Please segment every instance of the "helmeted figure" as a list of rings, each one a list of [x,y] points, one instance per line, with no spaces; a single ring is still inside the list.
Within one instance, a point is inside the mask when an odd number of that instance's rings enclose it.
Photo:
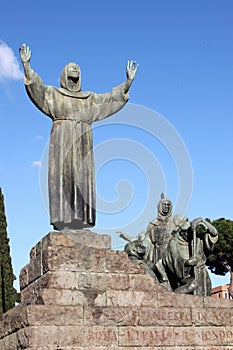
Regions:
[[[81,75],[80,68],[77,64],[72,62],[65,66],[62,72],[60,80],[61,88],[45,85],[40,77],[31,69],[30,65],[31,51],[23,44],[20,54],[25,73],[25,84],[28,95],[34,104],[45,114],[51,118],[53,122],[50,139],[49,158],[49,170],[48,179],[49,191],[50,221],[54,228],[59,230],[66,229],[77,229],[95,225],[96,206],[95,189],[95,182],[92,135],[91,124],[110,116],[118,111],[125,105],[129,98],[128,91],[133,80],[137,69],[135,62],[129,61],[127,67],[127,79],[125,83],[118,86],[108,93],[98,94],[91,92],[81,92]]]
[[[172,233],[175,229],[174,216],[172,216],[172,202],[167,198],[165,198],[163,192],[157,206],[157,215],[156,219],[150,222],[147,228],[146,233],[152,243],[151,248],[148,252],[148,258],[155,264],[163,255],[166,249],[167,245],[169,241],[172,237]]]
[[[157,215],[156,219],[150,222],[146,230],[135,237],[130,237],[124,233],[120,233],[120,237],[130,242],[125,246],[125,250],[128,254],[131,260],[135,249],[135,245],[144,247],[144,253],[140,260],[144,260],[153,272],[154,275],[154,266],[157,261],[162,258],[163,254],[166,249],[168,243],[172,236],[173,231],[175,231],[175,227],[174,218],[172,215],[172,202],[167,198],[165,198],[163,192],[159,201],[157,205]],[[164,285],[167,287],[169,281],[164,281]]]

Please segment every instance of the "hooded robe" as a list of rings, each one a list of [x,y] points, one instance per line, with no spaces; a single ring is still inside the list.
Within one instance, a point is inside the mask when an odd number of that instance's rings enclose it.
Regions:
[[[51,118],[53,122],[50,139],[49,156],[49,170],[48,179],[49,193],[50,221],[54,228],[60,230],[67,226],[70,228],[77,229],[95,225],[96,200],[92,134],[91,123],[101,120],[117,112],[125,105],[128,100],[128,93],[124,92],[124,83],[118,86],[108,93],[98,94],[91,92],[81,92],[81,75],[79,66],[75,64],[78,68],[79,76],[76,86],[69,85],[68,72],[69,64],[63,68],[60,80],[61,88],[45,85],[40,77],[32,70],[30,72],[30,79],[25,79],[26,90],[33,103],[45,114]]]

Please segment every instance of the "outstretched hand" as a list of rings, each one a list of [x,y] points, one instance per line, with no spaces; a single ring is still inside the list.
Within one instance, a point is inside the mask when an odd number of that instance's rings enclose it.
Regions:
[[[135,75],[137,71],[139,65],[135,62],[137,61],[130,60],[130,62],[129,60],[126,67],[126,71],[127,79],[132,80],[135,78]]]
[[[28,46],[25,45],[27,44],[23,44],[21,49],[19,50],[20,52],[20,57],[23,63],[29,62],[31,57],[31,51]]]

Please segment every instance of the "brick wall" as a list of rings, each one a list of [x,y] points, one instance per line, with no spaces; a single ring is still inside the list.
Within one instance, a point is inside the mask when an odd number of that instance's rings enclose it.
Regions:
[[[0,350],[7,350],[90,350],[118,349],[125,350],[220,350],[224,349],[233,350],[233,300],[218,300],[213,298],[182,295],[167,292],[149,276],[144,274],[142,268],[130,262],[126,253],[121,251],[114,251],[110,249],[110,237],[83,231],[75,235],[66,235],[60,232],[52,232],[47,235],[31,250],[29,263],[21,270],[20,281],[22,300],[20,305],[2,315],[0,322]]]

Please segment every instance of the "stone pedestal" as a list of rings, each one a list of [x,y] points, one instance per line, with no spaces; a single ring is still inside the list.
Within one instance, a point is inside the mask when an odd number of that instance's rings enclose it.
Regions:
[[[130,262],[126,253],[121,251],[114,251],[110,249],[110,237],[106,235],[98,235],[88,231],[67,234],[59,232],[52,232],[47,235],[31,250],[29,263],[21,270],[20,281],[22,300],[20,305],[2,315],[0,323],[0,350],[7,350],[92,350],[116,349],[127,350],[150,350],[154,349],[169,350],[233,350],[233,300],[218,300],[208,297],[200,297],[168,293],[149,276],[144,274],[143,268]]]

